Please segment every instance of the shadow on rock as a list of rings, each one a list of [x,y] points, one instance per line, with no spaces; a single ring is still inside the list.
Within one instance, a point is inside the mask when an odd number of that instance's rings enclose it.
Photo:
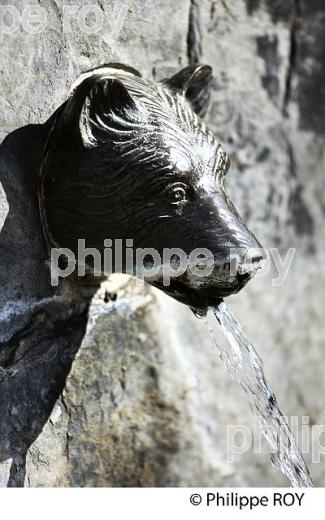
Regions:
[[[38,436],[49,417],[56,401],[62,391],[73,360],[83,338],[87,323],[89,303],[97,287],[85,289],[77,288],[66,282],[56,289],[51,286],[48,259],[40,223],[37,199],[38,176],[43,147],[52,123],[52,118],[43,125],[28,125],[9,134],[0,146],[0,228],[0,284],[1,288],[0,303],[0,462],[12,458],[8,487],[24,486],[26,452]]]

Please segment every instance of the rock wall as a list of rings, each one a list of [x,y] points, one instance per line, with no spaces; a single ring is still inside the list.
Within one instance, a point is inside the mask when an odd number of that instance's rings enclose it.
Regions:
[[[51,114],[64,100],[72,82],[84,71],[111,61],[127,63],[139,69],[145,75],[159,79],[192,62],[206,62],[213,66],[212,100],[207,118],[232,158],[232,167],[227,186],[236,206],[266,248],[277,248],[282,260],[290,247],[296,250],[287,278],[281,286],[274,285],[275,272],[254,279],[242,293],[230,299],[231,306],[263,358],[266,373],[286,415],[309,418],[309,434],[313,426],[325,424],[324,336],[325,328],[322,305],[325,283],[322,255],[324,248],[325,179],[324,174],[325,107],[324,88],[325,7],[319,0],[208,0],[92,2],[93,12],[87,19],[84,3],[74,0],[75,14],[68,17],[66,4],[59,0],[36,3],[46,12],[39,32],[26,30],[26,8],[36,2],[10,1],[22,18],[9,30],[12,21],[6,9],[8,2],[0,0],[0,21],[0,140],[0,280],[1,284],[0,353],[0,486],[213,486],[286,485],[286,481],[271,467],[265,444],[257,455],[252,447],[229,463],[228,425],[242,425],[252,431],[253,423],[244,394],[229,377],[211,345],[205,325],[186,308],[158,292],[123,276],[115,276],[100,288],[93,287],[86,293],[66,283],[54,290],[49,284],[49,270],[38,217],[36,190],[39,161]],[[324,463],[311,463],[317,454],[317,438],[306,456],[316,485],[324,485]]]

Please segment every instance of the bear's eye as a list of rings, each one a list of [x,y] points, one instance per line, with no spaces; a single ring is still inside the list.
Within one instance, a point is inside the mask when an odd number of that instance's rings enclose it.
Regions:
[[[183,202],[187,200],[187,197],[188,189],[186,185],[182,183],[177,183],[168,187],[167,192],[169,201],[173,203],[178,203]]]

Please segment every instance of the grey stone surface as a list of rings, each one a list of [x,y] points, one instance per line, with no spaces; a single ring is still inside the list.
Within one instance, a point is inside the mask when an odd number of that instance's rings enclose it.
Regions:
[[[133,1],[122,5],[118,2],[92,2],[102,10],[105,4],[113,8],[114,16],[94,35],[82,33],[74,16],[70,32],[63,32],[63,1],[40,2],[47,14],[47,28],[40,34],[31,34],[22,29],[4,37],[0,49],[0,183],[0,279],[1,283],[0,362],[0,485],[55,486],[281,485],[287,483],[271,467],[265,445],[260,455],[250,450],[227,463],[227,426],[236,424],[254,426],[245,397],[228,376],[211,344],[203,321],[196,320],[188,309],[154,290],[116,276],[92,298],[95,287],[86,294],[66,284],[54,292],[49,283],[49,271],[39,224],[36,200],[37,169],[47,127],[41,126],[64,100],[70,86],[81,72],[109,61],[129,63],[149,76],[161,78],[190,62],[203,61],[214,67],[211,105],[207,118],[233,159],[227,186],[240,212],[266,248],[277,247],[282,258],[290,247],[297,250],[285,283],[279,287],[271,285],[272,274],[254,279],[242,293],[230,299],[232,308],[264,359],[265,371],[284,412],[290,416],[309,416],[311,425],[325,424],[324,336],[323,299],[325,280],[322,261],[324,246],[324,69],[323,64],[325,9],[321,1],[311,4],[308,0],[168,1]],[[316,485],[324,485],[324,462],[311,464],[311,449],[306,456]],[[106,301],[105,290],[119,294],[116,302]],[[20,12],[32,2],[12,2]],[[114,20],[121,22],[113,40]]]

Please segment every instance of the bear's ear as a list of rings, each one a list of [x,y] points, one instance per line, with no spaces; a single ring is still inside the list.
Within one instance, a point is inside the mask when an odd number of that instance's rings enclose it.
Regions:
[[[209,65],[197,64],[188,66],[180,71],[170,78],[162,80],[163,85],[173,92],[182,94],[190,104],[195,112],[202,117],[206,112],[210,97],[209,87],[212,77],[212,69]]]
[[[138,109],[134,100],[121,80],[116,78],[98,75],[93,75],[83,81],[76,89],[73,93],[66,114],[66,119],[78,125],[80,134],[83,144],[87,148],[93,148],[104,144],[110,140],[118,140],[118,135],[124,130],[132,128],[132,122],[138,121]]]

